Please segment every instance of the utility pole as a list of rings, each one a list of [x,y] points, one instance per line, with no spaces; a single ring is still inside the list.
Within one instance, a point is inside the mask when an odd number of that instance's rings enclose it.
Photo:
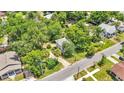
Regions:
[[[79,77],[80,67],[78,65],[78,69],[77,78]]]

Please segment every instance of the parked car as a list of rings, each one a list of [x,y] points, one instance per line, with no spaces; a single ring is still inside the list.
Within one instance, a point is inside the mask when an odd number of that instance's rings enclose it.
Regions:
[[[124,57],[119,56],[121,57],[118,58],[122,61],[124,61]]]

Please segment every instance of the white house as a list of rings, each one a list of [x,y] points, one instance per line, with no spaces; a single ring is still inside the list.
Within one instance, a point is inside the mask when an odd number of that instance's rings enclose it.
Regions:
[[[55,40],[57,48],[58,47],[63,53],[63,48],[62,47],[64,42],[66,42],[64,41],[69,42],[66,38],[60,38],[62,39]]]
[[[102,24],[99,25],[99,27],[102,27],[100,28],[104,30],[103,35],[104,33],[104,37],[110,38],[114,36],[115,34],[116,36],[116,27],[114,26],[110,26],[112,25],[102,23]]]

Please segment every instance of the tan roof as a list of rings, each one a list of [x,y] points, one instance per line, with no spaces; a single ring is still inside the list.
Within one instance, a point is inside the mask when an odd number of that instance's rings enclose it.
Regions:
[[[124,62],[120,62],[122,63],[118,63],[113,66],[112,71],[115,75],[116,73],[116,77],[117,75],[120,79],[124,80]]]
[[[21,67],[21,63],[18,59],[18,58],[17,54],[13,51],[8,51],[10,52],[7,52],[0,54],[0,75],[1,75],[7,72],[13,70],[22,68]]]

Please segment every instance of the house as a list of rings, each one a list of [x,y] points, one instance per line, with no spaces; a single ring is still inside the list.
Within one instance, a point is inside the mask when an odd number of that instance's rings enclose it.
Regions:
[[[117,28],[118,31],[123,32],[124,32],[124,23],[122,21],[121,23]]]
[[[2,80],[8,78],[12,76],[16,76],[16,74],[18,74],[22,72],[21,67],[21,63],[18,58],[17,54],[13,51],[8,51],[10,52],[7,52],[0,54],[0,80]]]
[[[5,12],[1,11],[0,12],[0,18],[2,21],[1,25],[2,23],[2,25],[6,25],[7,17],[5,14]]]
[[[44,16],[45,18],[50,19],[51,19],[51,18],[53,14],[53,13],[49,14],[48,14]]]
[[[113,76],[118,80],[124,80],[124,62],[120,62],[122,63],[118,63],[113,66],[110,73],[111,73],[112,77]]]
[[[4,17],[5,15],[6,14],[2,11],[0,11],[0,17]]]
[[[104,37],[110,38],[116,35],[116,28],[117,27],[106,24],[103,23],[98,26],[105,31],[103,33]]]
[[[70,42],[65,38],[60,38],[62,39],[55,40],[56,44],[57,47],[63,52],[64,52],[62,47],[64,42]]]

